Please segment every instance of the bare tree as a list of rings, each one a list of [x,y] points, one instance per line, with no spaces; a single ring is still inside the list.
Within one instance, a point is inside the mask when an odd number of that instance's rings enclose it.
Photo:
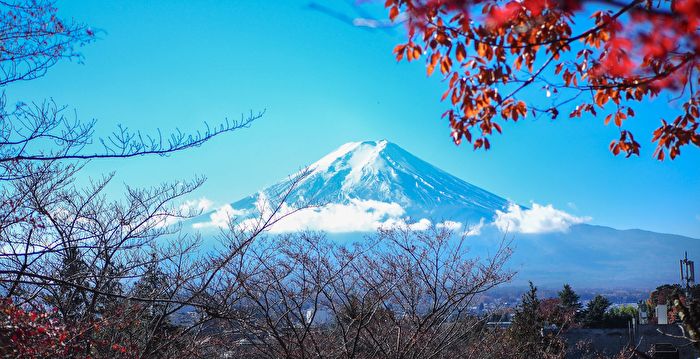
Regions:
[[[42,164],[31,168],[27,175],[13,181],[14,188],[4,190],[11,200],[0,209],[3,220],[0,229],[0,292],[17,305],[40,312],[53,307],[64,324],[80,328],[79,349],[94,357],[113,355],[112,346],[143,357],[165,357],[185,349],[194,350],[195,346],[185,344],[197,338],[196,332],[201,325],[217,317],[222,307],[209,293],[217,291],[225,277],[221,273],[259,236],[283,217],[280,211],[283,201],[307,172],[303,171],[291,180],[279,199],[256,219],[247,219],[245,227],[232,224],[231,231],[237,234],[237,241],[227,243],[215,252],[200,246],[199,237],[180,230],[181,222],[173,223],[172,219],[187,219],[201,212],[179,209],[176,201],[201,185],[203,179],[164,185],[149,190],[129,189],[123,201],[109,201],[102,192],[111,177],[106,177],[87,188],[78,188],[72,182],[78,168]],[[199,310],[203,315],[182,325],[174,325],[171,321],[175,313]]]
[[[221,348],[233,355],[268,358],[338,357],[347,358],[394,358],[403,357],[428,358],[466,355],[487,337],[479,334],[484,330],[484,319],[468,312],[479,294],[510,279],[513,274],[502,269],[511,252],[503,242],[493,257],[481,259],[468,255],[467,236],[456,236],[447,228],[432,228],[422,231],[405,228],[382,229],[359,243],[343,244],[328,240],[320,233],[298,233],[260,240],[242,252],[239,260],[231,263],[226,272],[231,277],[216,293],[223,308],[216,327]]]
[[[0,86],[4,86],[12,82],[35,79],[44,75],[46,71],[60,60],[64,59],[81,61],[83,56],[75,49],[92,41],[95,35],[94,31],[84,25],[60,19],[57,15],[57,10],[53,2],[44,0],[32,1],[11,0],[0,2],[0,41],[2,45],[0,49]]]
[[[166,184],[150,189],[127,188],[122,200],[107,198],[104,190],[114,174],[92,180],[87,187],[78,187],[75,182],[87,160],[103,158],[126,158],[145,155],[166,155],[200,145],[216,136],[246,127],[263,113],[243,115],[239,121],[227,121],[190,134],[176,130],[169,134],[146,135],[121,126],[104,138],[95,138],[96,121],[79,121],[67,108],[49,100],[38,103],[8,104],[4,94],[12,83],[40,78],[60,60],[83,61],[79,48],[95,39],[95,31],[82,24],[61,19],[52,0],[0,1],[0,173],[0,292],[4,312],[16,314],[16,318],[4,317],[0,327],[0,356],[58,357],[73,356],[109,357],[117,356],[168,357],[175,352],[196,354],[196,347],[187,345],[199,324],[172,325],[174,314],[187,308],[199,308],[207,312],[216,312],[204,296],[217,274],[238,249],[230,246],[220,253],[204,256],[199,237],[182,231],[178,223],[200,213],[180,209],[177,202],[201,186],[203,178]],[[249,242],[271,226],[278,216],[278,207],[265,214],[247,232]],[[301,176],[291,181],[291,188]]]
[[[82,54],[77,50],[95,39],[95,31],[82,24],[64,20],[59,17],[53,0],[13,0],[0,2],[0,88],[2,92],[0,99],[0,181],[13,179],[24,175],[23,171],[27,162],[48,162],[60,160],[82,160],[98,158],[124,158],[146,155],[164,155],[198,146],[218,135],[246,127],[262,116],[264,112],[244,114],[238,121],[226,120],[214,126],[205,123],[202,131],[188,132],[176,130],[169,134],[157,133],[149,135],[120,126],[105,138],[95,138],[96,120],[81,121],[67,111],[67,107],[48,100],[38,103],[25,103],[7,104],[5,93],[8,84],[35,79],[44,75],[54,65],[61,60],[82,61]]]

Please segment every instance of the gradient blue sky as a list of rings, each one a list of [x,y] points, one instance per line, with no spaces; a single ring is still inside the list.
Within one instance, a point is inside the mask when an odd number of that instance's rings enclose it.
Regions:
[[[100,133],[108,131],[119,123],[148,132],[157,129],[198,129],[204,121],[215,123],[227,117],[236,119],[244,112],[266,109],[266,115],[250,128],[214,140],[202,147],[166,158],[142,158],[126,161],[94,161],[83,171],[84,178],[115,170],[118,176],[109,191],[120,192],[124,184],[143,186],[205,174],[209,179],[194,197],[206,197],[218,203],[230,202],[275,182],[348,141],[387,139],[456,176],[516,202],[550,204],[576,215],[592,216],[592,223],[624,229],[637,228],[700,237],[700,150],[687,147],[679,160],[660,162],[653,159],[650,138],[660,116],[672,117],[677,108],[663,97],[637,108],[638,116],[629,124],[644,147],[640,158],[613,157],[607,147],[618,131],[614,126],[602,126],[602,119],[530,119],[504,127],[505,135],[492,138],[493,150],[473,152],[469,146],[456,147],[450,140],[447,124],[439,118],[446,106],[438,101],[444,87],[439,78],[426,78],[423,63],[396,63],[390,50],[402,39],[400,31],[371,31],[350,26],[337,19],[307,8],[308,1],[58,1],[62,14],[103,30],[98,41],[84,48],[85,64],[61,63],[42,79],[13,85],[6,90],[9,100],[53,98],[57,103],[70,105],[81,119],[97,118]],[[322,1],[327,6],[355,17],[350,0]],[[369,11],[378,11],[378,5],[371,5]]]

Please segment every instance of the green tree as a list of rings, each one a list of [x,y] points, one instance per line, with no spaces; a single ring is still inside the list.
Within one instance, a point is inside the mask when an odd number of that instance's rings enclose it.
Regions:
[[[537,295],[537,287],[531,282],[529,282],[529,290],[522,297],[521,302],[516,311],[510,331],[510,335],[516,345],[518,353],[521,353],[523,358],[537,357],[543,344],[542,339],[542,334],[543,322],[540,313],[540,301]]]
[[[601,295],[596,295],[587,305],[583,317],[583,325],[586,327],[592,328],[604,326],[606,320],[606,316],[607,310],[611,303],[607,298]]]
[[[564,284],[563,289],[558,292],[559,299],[561,304],[563,308],[576,311],[582,308],[582,304],[580,302],[580,297],[575,292],[569,284]]]
[[[160,299],[171,297],[173,293],[169,283],[167,274],[160,268],[159,264],[161,261],[156,251],[151,252],[151,260],[147,265],[143,274],[133,287],[133,296],[142,299],[151,299],[151,302],[137,302],[137,307],[141,307],[141,310],[137,310],[139,320],[135,322],[136,326],[131,329],[138,333],[141,330],[145,330],[146,333],[150,333],[149,337],[141,351],[148,353],[157,348],[167,347],[174,344],[169,338],[176,334],[177,328],[171,322],[169,315],[173,308]]]
[[[565,354],[565,343],[558,333],[545,330],[545,320],[548,316],[548,312],[547,308],[554,308],[558,306],[549,304],[553,302],[558,302],[558,299],[550,299],[540,300],[537,295],[537,289],[532,282],[529,282],[529,291],[522,295],[521,303],[516,310],[512,325],[506,333],[509,341],[508,358],[563,358]]]
[[[66,249],[65,254],[59,263],[60,268],[57,268],[57,277],[62,279],[62,282],[52,291],[47,295],[45,299],[48,304],[55,307],[68,322],[75,322],[81,318],[88,305],[88,294],[85,289],[89,287],[87,279],[88,267],[83,258],[81,251],[76,246],[70,246]]]
[[[167,281],[167,277],[163,271],[158,266],[159,260],[156,252],[152,252],[151,256],[151,260],[147,265],[143,274],[134,286],[133,291],[134,297],[155,300],[152,302],[146,302],[144,312],[142,318],[145,322],[149,323],[149,327],[167,324],[168,320],[166,315],[167,311],[167,305],[155,299],[167,298],[169,291]]]
[[[629,305],[622,305],[622,306],[611,308],[606,314],[606,318],[603,326],[609,328],[627,328],[628,325],[631,319],[638,316],[638,310],[635,306]]]
[[[613,308],[609,311],[609,315],[630,318],[636,317],[638,314],[638,309],[635,307],[631,305],[624,305],[617,307]]]

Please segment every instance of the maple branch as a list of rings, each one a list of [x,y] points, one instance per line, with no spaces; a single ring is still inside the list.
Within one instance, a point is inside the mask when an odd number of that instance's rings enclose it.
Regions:
[[[660,16],[672,18],[675,17],[673,13],[669,11],[664,11],[659,8],[655,8],[652,6],[644,6],[640,7],[635,7],[630,10],[642,12],[656,16]],[[615,0],[583,0],[583,2],[600,3],[613,6],[619,8],[627,6],[629,3],[623,1]]]
[[[532,83],[556,57],[556,54],[552,54],[540,67],[537,71],[533,74],[523,83],[500,101],[498,103],[496,107],[498,107],[502,104],[507,100],[515,96],[518,92]]]
[[[438,28],[444,28],[459,34],[464,37],[476,42],[485,44],[494,47],[498,47],[506,49],[525,49],[547,45],[555,44],[559,43],[563,45],[572,43],[577,40],[584,38],[589,35],[597,32],[608,26],[610,21],[597,25],[577,35],[569,37],[552,39],[548,40],[520,45],[508,45],[501,43],[491,42],[475,36],[470,33],[465,33],[462,29],[446,25],[438,25],[432,18],[428,18],[426,22]],[[616,19],[636,6],[645,0],[635,0],[620,8],[617,12],[611,16],[612,20]]]

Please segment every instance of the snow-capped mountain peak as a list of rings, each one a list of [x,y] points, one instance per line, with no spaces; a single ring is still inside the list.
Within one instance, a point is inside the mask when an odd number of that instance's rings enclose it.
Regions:
[[[433,220],[456,220],[463,222],[477,223],[483,218],[488,220],[494,217],[495,211],[507,208],[509,201],[468,183],[441,170],[418,158],[399,146],[386,140],[375,141],[353,142],[344,144],[309,166],[311,171],[292,194],[291,203],[298,199],[311,200],[322,203],[350,205],[359,201],[373,201],[377,203],[396,204],[402,208],[405,216],[415,220],[426,218]],[[255,203],[257,195],[252,195],[232,204],[234,209],[249,207]],[[279,189],[283,182],[261,191],[268,194],[272,189]]]
[[[590,218],[574,216],[548,205],[531,204],[531,208],[522,207],[445,172],[411,154],[394,143],[383,140],[346,143],[310,165],[308,173],[287,198],[283,213],[299,204],[311,202],[324,205],[298,210],[284,217],[270,228],[271,233],[286,233],[309,229],[324,231],[340,239],[349,234],[374,232],[377,228],[407,225],[416,230],[427,229],[431,224],[475,236],[468,242],[475,255],[488,255],[507,232],[517,235],[517,250],[511,262],[523,278],[535,280],[539,283],[559,285],[564,281],[590,286],[592,279],[605,277],[607,285],[618,283],[647,285],[665,282],[674,275],[674,259],[678,248],[698,251],[700,245],[697,239],[640,231],[619,231],[611,228],[585,225]],[[257,215],[269,208],[276,194],[284,193],[289,183],[285,180],[192,220],[192,229],[227,228],[231,215],[239,219],[241,225],[258,225]],[[670,264],[666,266],[648,266],[649,261]]]
[[[379,141],[350,142],[343,145],[309,166],[312,171],[311,175],[320,174],[325,174],[324,177],[332,177],[341,171],[344,175],[347,169],[348,171],[343,181],[342,189],[345,193],[351,191],[353,187],[359,183],[364,175],[376,175],[378,171],[386,168],[386,162],[382,157],[382,152],[387,147],[388,141],[384,140]]]

